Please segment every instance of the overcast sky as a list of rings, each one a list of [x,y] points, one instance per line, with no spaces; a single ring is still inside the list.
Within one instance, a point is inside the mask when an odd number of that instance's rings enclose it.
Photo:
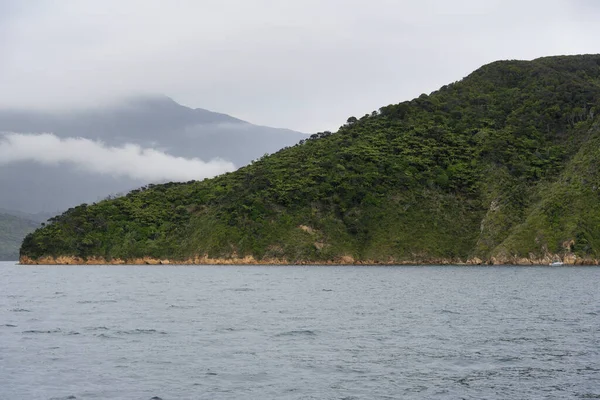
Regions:
[[[162,0],[64,0],[0,0],[0,107],[68,108],[104,104],[116,98],[144,93],[162,93],[185,105],[227,113],[254,123],[303,131],[335,130],[351,115],[361,116],[385,105],[410,99],[463,77],[481,65],[499,59],[529,59],[549,55],[600,52],[600,1],[588,0],[413,0]]]

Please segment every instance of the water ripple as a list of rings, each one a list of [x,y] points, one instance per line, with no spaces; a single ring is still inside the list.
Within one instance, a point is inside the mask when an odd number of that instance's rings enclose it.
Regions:
[[[115,332],[118,334],[130,335],[134,335],[157,334],[167,334],[167,332],[153,329],[135,329],[131,330],[122,330]]]
[[[81,300],[76,302],[79,304],[101,304],[112,303],[116,303],[119,301],[115,300]]]
[[[280,333],[275,335],[276,337],[297,336],[315,336],[318,334],[314,331],[312,330],[291,330],[293,331],[288,331]]]
[[[444,267],[251,267],[173,266],[168,268],[132,266],[98,267],[21,267],[0,262],[0,390],[1,399],[147,399],[232,399],[236,398],[289,400],[312,399],[599,399],[600,359],[598,329],[600,268],[580,268]]]
[[[33,330],[28,330],[21,332],[24,334],[47,334],[62,333],[61,329],[42,330],[32,329]]]

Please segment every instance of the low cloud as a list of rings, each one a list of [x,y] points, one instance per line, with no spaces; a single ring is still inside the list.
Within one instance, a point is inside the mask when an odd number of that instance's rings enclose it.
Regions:
[[[150,148],[143,148],[135,144],[127,144],[121,147],[110,147],[101,142],[91,140],[83,138],[60,138],[51,133],[35,134],[6,133],[0,136],[0,165],[27,161],[47,165],[54,165],[62,163],[70,164],[81,170],[93,173],[124,177],[151,182],[200,180],[234,170],[235,166],[230,162],[219,159],[213,159],[207,162],[196,158],[186,158],[173,156],[161,151]]]

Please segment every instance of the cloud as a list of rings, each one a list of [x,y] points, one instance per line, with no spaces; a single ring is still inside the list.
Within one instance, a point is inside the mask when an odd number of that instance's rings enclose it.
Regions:
[[[235,166],[231,163],[220,159],[214,159],[206,162],[196,158],[186,158],[173,156],[161,151],[149,148],[143,148],[134,144],[126,144],[121,147],[108,147],[104,143],[82,138],[60,138],[50,133],[34,134],[7,133],[0,136],[0,165],[28,161],[46,165],[54,165],[67,162],[84,171],[118,177],[124,177],[151,182],[200,180],[234,170]]]

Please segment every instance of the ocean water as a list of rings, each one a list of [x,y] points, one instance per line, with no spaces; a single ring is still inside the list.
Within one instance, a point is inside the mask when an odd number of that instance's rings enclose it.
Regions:
[[[9,399],[397,399],[600,399],[600,267],[361,267],[191,266],[19,266],[12,263],[0,263],[0,400]]]

